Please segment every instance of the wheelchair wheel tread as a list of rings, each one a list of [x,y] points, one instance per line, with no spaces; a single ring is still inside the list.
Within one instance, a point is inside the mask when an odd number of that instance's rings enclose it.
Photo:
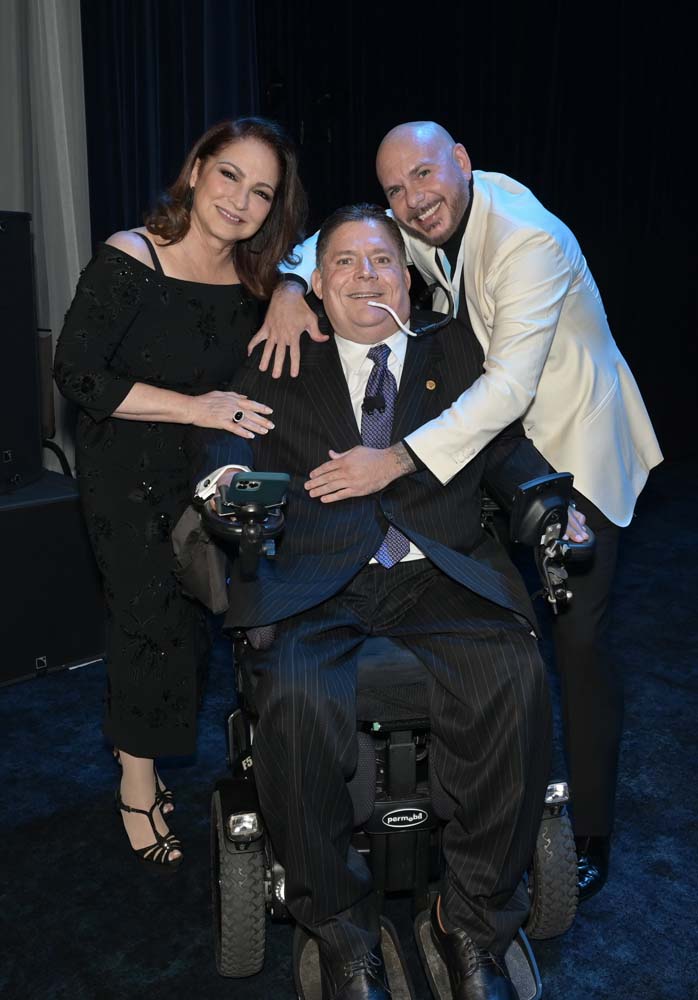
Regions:
[[[544,817],[539,830],[533,861],[529,874],[529,891],[531,898],[531,906],[529,916],[524,928],[526,935],[532,939],[542,940],[558,936],[566,932],[572,924],[576,914],[578,898],[576,853],[573,833],[569,818],[565,813],[557,816]]]
[[[266,913],[264,879],[264,852],[231,851],[224,832],[220,798],[216,791],[212,801],[212,876],[216,962],[219,974],[226,977],[241,978],[254,975],[263,969],[266,939]]]

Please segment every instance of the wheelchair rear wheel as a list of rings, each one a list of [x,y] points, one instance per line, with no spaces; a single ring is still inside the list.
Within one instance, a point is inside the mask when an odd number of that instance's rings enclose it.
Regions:
[[[266,922],[264,851],[240,851],[226,838],[220,793],[215,791],[212,798],[211,825],[211,870],[216,961],[218,972],[225,977],[241,978],[254,975],[263,968],[265,954]]]
[[[566,932],[573,922],[576,914],[578,898],[576,853],[573,833],[569,817],[566,813],[544,816],[539,830],[528,885],[531,907],[528,919],[524,929],[528,938],[541,940],[558,936]]]

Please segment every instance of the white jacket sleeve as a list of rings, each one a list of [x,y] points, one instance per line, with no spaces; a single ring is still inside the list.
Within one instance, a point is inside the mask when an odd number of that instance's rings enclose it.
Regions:
[[[309,237],[301,244],[297,245],[294,249],[294,255],[300,258],[298,265],[291,265],[283,263],[278,267],[281,274],[293,274],[302,278],[306,283],[308,292],[311,287],[311,277],[316,264],[316,248],[318,233],[318,232]]]
[[[484,365],[484,373],[439,416],[406,437],[408,445],[442,483],[446,483],[504,428],[525,413],[534,398],[573,276],[573,270],[557,242],[544,232],[524,234],[520,230],[500,247],[485,278],[485,297],[491,308],[491,337]]]

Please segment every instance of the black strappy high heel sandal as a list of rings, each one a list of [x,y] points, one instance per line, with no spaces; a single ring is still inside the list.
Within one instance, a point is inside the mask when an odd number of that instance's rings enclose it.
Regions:
[[[173,791],[165,786],[155,766],[154,771],[156,786],[156,795],[155,804],[160,806],[164,817],[170,814],[175,810],[175,800]],[[120,753],[118,749],[114,748],[112,752],[116,763],[121,767]],[[166,810],[164,806],[170,806]]]
[[[117,811],[143,815],[147,817],[151,826],[155,839],[154,843],[142,848],[131,847],[132,852],[136,855],[139,860],[162,871],[173,871],[178,868],[182,860],[182,854],[174,858],[170,856],[173,851],[181,851],[181,842],[171,833],[164,835],[158,832],[152,815],[158,806],[157,798],[149,810],[132,807],[124,803],[118,788],[115,795]]]

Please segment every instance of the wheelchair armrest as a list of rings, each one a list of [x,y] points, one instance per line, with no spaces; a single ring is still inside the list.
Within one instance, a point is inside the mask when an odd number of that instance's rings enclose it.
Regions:
[[[569,472],[538,477],[518,486],[515,492],[510,518],[510,532],[512,541],[535,547],[541,544],[544,536],[558,525],[561,529],[556,536],[562,538],[567,522],[567,512],[572,496],[573,476]]]

